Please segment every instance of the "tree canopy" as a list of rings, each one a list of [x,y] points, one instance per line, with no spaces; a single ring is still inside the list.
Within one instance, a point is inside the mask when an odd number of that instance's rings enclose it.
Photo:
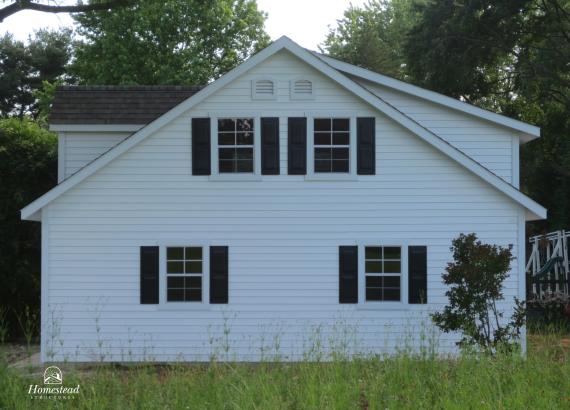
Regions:
[[[40,30],[25,44],[20,41],[16,41],[9,33],[0,38],[0,116],[4,117],[14,115],[21,117],[26,114],[36,117],[37,111],[35,92],[41,89],[44,82],[55,82],[66,77],[68,65],[72,55],[70,30],[55,31]]]
[[[406,78],[406,57],[404,50],[407,34],[421,16],[414,6],[415,2],[408,0],[373,0],[361,7],[349,6],[335,28],[331,29],[322,46],[322,50],[331,55],[344,61],[391,76],[402,79]]]
[[[258,10],[256,2],[251,0],[220,0],[208,2],[197,0],[180,1],[176,0],[155,1],[151,0],[142,0],[109,13],[97,11],[73,16],[79,24],[77,33],[83,38],[76,43],[76,59],[72,70],[84,84],[144,84],[148,85],[163,84],[203,85],[213,80],[234,67],[255,52],[268,44],[269,38],[264,30],[265,14]]]

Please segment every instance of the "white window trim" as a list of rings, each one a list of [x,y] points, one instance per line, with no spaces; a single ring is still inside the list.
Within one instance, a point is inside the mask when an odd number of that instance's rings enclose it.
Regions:
[[[412,306],[408,302],[408,248],[410,244],[404,241],[388,241],[379,240],[377,241],[372,241],[358,242],[358,301],[357,308],[365,310],[397,310],[408,309]],[[366,301],[365,296],[365,248],[366,246],[401,247],[401,264],[400,301]]]
[[[299,100],[299,101],[303,100],[307,101],[308,100],[315,100],[316,97],[315,80],[313,77],[303,76],[293,77],[290,81],[290,100]],[[294,93],[294,88],[295,82],[299,81],[302,80],[311,81],[312,92],[310,95],[304,94],[300,94]]]
[[[260,123],[261,115],[248,112],[239,112],[219,112],[209,113],[211,124],[211,133],[210,137],[211,145],[211,174],[209,178],[212,181],[258,181],[262,180],[261,169],[261,150]],[[218,120],[226,118],[254,118],[254,168],[253,173],[219,173],[218,152],[219,147],[218,142]]]
[[[159,246],[159,308],[167,310],[209,310],[211,306],[209,302],[209,274],[210,268],[209,253],[210,243],[190,240],[188,241],[178,240],[175,242],[162,242]],[[166,247],[202,247],[203,266],[202,283],[202,302],[188,302],[184,301],[178,302],[167,302],[167,281],[166,264],[167,260]]]
[[[252,79],[251,84],[251,96],[252,100],[276,100],[278,93],[278,83],[275,78],[267,76],[260,76]],[[259,81],[271,81],[273,85],[273,94],[269,95],[260,95],[256,94],[256,83]]]
[[[357,136],[356,132],[357,122],[357,114],[353,112],[343,113],[345,112],[332,112],[315,112],[305,113],[307,120],[307,174],[304,180],[311,181],[349,181],[358,180],[356,161],[357,161]],[[349,118],[349,173],[315,173],[314,168],[314,118]]]

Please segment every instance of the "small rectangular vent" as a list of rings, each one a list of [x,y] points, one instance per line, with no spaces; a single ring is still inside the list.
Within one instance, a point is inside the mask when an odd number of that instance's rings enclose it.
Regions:
[[[305,79],[298,79],[300,80],[295,80],[291,82],[291,99],[310,99],[314,98],[313,82],[309,80]]]
[[[310,81],[306,80],[300,80],[295,82],[294,88],[294,92],[298,94],[312,94],[312,84]]]
[[[275,85],[274,81],[267,79],[260,79],[258,80],[254,80],[252,86],[252,99],[275,99]]]
[[[261,94],[273,94],[274,91],[272,82],[268,80],[262,80],[256,82],[256,93]]]

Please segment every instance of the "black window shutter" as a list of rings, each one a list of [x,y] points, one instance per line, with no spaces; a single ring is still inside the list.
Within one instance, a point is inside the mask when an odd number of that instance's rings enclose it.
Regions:
[[[142,246],[140,249],[140,304],[159,304],[159,246]]]
[[[375,118],[357,118],[357,174],[362,175],[375,175]]]
[[[408,273],[409,293],[408,295],[410,304],[423,304],[427,303],[427,246],[410,246],[408,249]]]
[[[215,304],[228,304],[228,246],[210,246],[210,303]]]
[[[307,135],[306,136],[307,129],[307,119],[303,117],[293,117],[288,119],[288,174],[293,175],[306,175]]]
[[[211,165],[210,152],[211,148],[210,139],[210,118],[192,118],[192,175],[211,175]]]
[[[263,175],[277,175],[280,173],[279,166],[279,118],[261,118],[261,167]]]
[[[339,303],[358,303],[358,246],[339,246]]]

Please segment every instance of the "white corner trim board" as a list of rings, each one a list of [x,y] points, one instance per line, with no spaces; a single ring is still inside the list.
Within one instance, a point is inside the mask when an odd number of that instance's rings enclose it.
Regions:
[[[40,210],[52,201],[170,122],[188,110],[237,78],[282,49],[286,50],[348,90],[370,105],[419,137],[447,156],[491,185],[528,210],[531,217],[539,219],[546,218],[546,209],[523,194],[511,185],[419,124],[337,70],[317,56],[301,47],[288,38],[283,36],[269,46],[200,91],[179,104],[123,141],[106,153],[21,210],[22,219],[29,220],[40,220],[41,216]]]
[[[527,123],[504,116],[472,105],[438,93],[418,87],[408,83],[359,67],[335,59],[318,53],[312,53],[317,57],[335,69],[340,71],[404,93],[460,111],[517,131],[521,132],[520,138],[526,142],[540,137],[540,128]]]

